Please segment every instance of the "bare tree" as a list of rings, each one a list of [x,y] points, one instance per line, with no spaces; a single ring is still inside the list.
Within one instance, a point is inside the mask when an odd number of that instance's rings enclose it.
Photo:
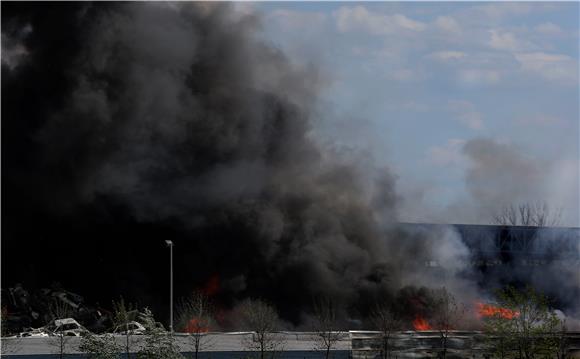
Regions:
[[[68,304],[62,301],[61,302],[58,298],[54,298],[49,304],[49,312],[51,317],[51,321],[57,319],[63,319],[72,317],[74,312]]]
[[[314,330],[315,332],[315,339],[317,343],[317,347],[314,349],[325,351],[325,359],[329,359],[331,350],[336,344],[339,341],[344,337],[344,333],[338,330],[338,326],[336,309],[336,305],[331,298],[320,298],[314,302],[315,326]]]
[[[494,223],[500,225],[523,226],[533,226],[542,227],[559,225],[562,217],[562,208],[553,209],[545,202],[536,202],[534,203],[528,202],[517,205],[514,205],[505,206],[492,218]]]
[[[134,318],[136,311],[136,307],[130,303],[126,304],[122,297],[117,301],[112,301],[113,311],[113,324],[114,328],[120,329],[124,327],[125,344],[125,348],[126,358],[130,359],[131,354],[131,348],[133,331],[130,329],[129,325],[130,321]]]
[[[259,359],[265,359],[269,353],[273,357],[276,352],[283,350],[284,341],[278,333],[274,333],[280,328],[280,320],[276,311],[273,306],[261,300],[247,299],[241,306],[242,323],[244,327],[254,332],[251,337],[244,340],[244,345],[250,350],[259,352]]]
[[[177,316],[178,322],[183,331],[187,333],[194,349],[194,358],[198,359],[199,352],[208,349],[212,344],[208,338],[207,333],[214,324],[214,320],[213,311],[208,296],[201,291],[194,291],[190,297],[182,299],[177,308]]]
[[[71,337],[66,335],[64,331],[65,324],[58,325],[58,321],[62,319],[71,318],[74,312],[68,304],[60,300],[56,297],[54,297],[48,306],[50,318],[51,318],[48,328],[52,328],[53,332],[55,336],[50,340],[50,345],[55,348],[55,353],[58,354],[61,359],[67,354],[68,346]]]
[[[453,329],[456,329],[465,312],[465,307],[457,303],[454,296],[444,287],[440,289],[433,291],[433,295],[435,307],[435,311],[432,318],[433,328],[438,331],[440,339],[440,346],[441,348],[440,357],[445,359],[447,355],[448,344],[448,340],[450,333]]]
[[[64,325],[56,325],[55,323],[56,327],[54,333],[54,337],[51,338],[49,342],[50,345],[55,348],[55,354],[59,355],[59,359],[63,359],[67,353],[69,345],[69,342],[72,337],[67,335],[64,331]]]
[[[390,340],[392,336],[396,331],[400,330],[402,326],[402,322],[390,307],[384,304],[378,304],[371,314],[371,320],[373,325],[380,333],[381,346],[380,349],[382,359],[388,359],[390,356]]]

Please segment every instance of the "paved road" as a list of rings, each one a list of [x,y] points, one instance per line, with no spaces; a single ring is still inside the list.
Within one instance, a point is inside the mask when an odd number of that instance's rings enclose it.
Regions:
[[[229,357],[247,357],[249,352],[247,344],[252,338],[252,333],[216,333],[209,334],[203,338],[202,344],[207,355],[213,359],[219,357],[219,353],[226,352],[230,353]],[[16,356],[48,354],[57,353],[59,349],[58,337],[38,338],[3,338],[3,348],[8,349],[3,353]],[[281,341],[282,345],[281,349],[285,352],[296,352],[291,356],[301,358],[312,357],[306,353],[315,350],[317,343],[311,333],[304,333],[295,332],[291,333],[279,333],[276,339]],[[194,349],[190,338],[183,334],[175,334],[176,342],[182,352],[189,352]],[[80,353],[78,349],[81,337],[66,337],[66,343],[67,353],[73,354]],[[343,340],[338,342],[335,347],[335,351],[350,351],[351,347],[350,335],[346,333]],[[137,351],[143,344],[146,337],[134,334],[131,338],[131,350]],[[115,336],[117,342],[124,348],[126,338],[122,336]],[[240,355],[230,355],[236,352]]]

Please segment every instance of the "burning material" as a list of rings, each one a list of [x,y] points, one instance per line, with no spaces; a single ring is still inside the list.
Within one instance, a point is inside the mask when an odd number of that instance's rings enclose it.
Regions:
[[[195,318],[190,319],[185,328],[185,332],[190,333],[207,333],[209,330],[209,325],[206,320],[205,320],[193,317]]]
[[[432,328],[426,320],[426,319],[421,316],[417,314],[414,319],[413,322],[414,329],[417,331],[422,331],[431,330]]]
[[[506,319],[512,319],[519,316],[519,312],[493,305],[480,302],[476,302],[476,311],[479,318],[490,317],[500,317]]]

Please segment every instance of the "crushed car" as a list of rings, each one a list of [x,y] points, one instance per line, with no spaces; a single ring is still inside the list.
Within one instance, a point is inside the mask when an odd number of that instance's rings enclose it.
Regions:
[[[49,337],[50,335],[48,331],[43,328],[29,328],[29,329],[22,332],[15,336],[20,338],[33,337],[31,338],[40,337]]]
[[[146,333],[146,329],[141,323],[134,321],[127,322],[129,323],[119,325],[113,329],[113,334],[120,335],[128,335],[126,334],[135,335],[141,335]]]
[[[60,336],[81,336],[89,333],[89,331],[81,325],[73,318],[66,318],[62,319],[57,319],[44,328],[47,330],[53,335]]]

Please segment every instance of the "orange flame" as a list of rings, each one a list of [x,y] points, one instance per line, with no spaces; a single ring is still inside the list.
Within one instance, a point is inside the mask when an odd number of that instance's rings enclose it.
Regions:
[[[415,330],[420,331],[431,330],[432,328],[429,324],[424,318],[419,315],[416,315],[414,320],[413,321],[413,325]]]
[[[190,333],[205,333],[209,331],[209,327],[207,323],[203,320],[193,317],[187,324],[185,330],[185,332]]]
[[[519,316],[519,312],[485,303],[477,302],[476,304],[477,314],[479,318],[486,317],[493,317],[498,316],[505,319],[512,319]]]

